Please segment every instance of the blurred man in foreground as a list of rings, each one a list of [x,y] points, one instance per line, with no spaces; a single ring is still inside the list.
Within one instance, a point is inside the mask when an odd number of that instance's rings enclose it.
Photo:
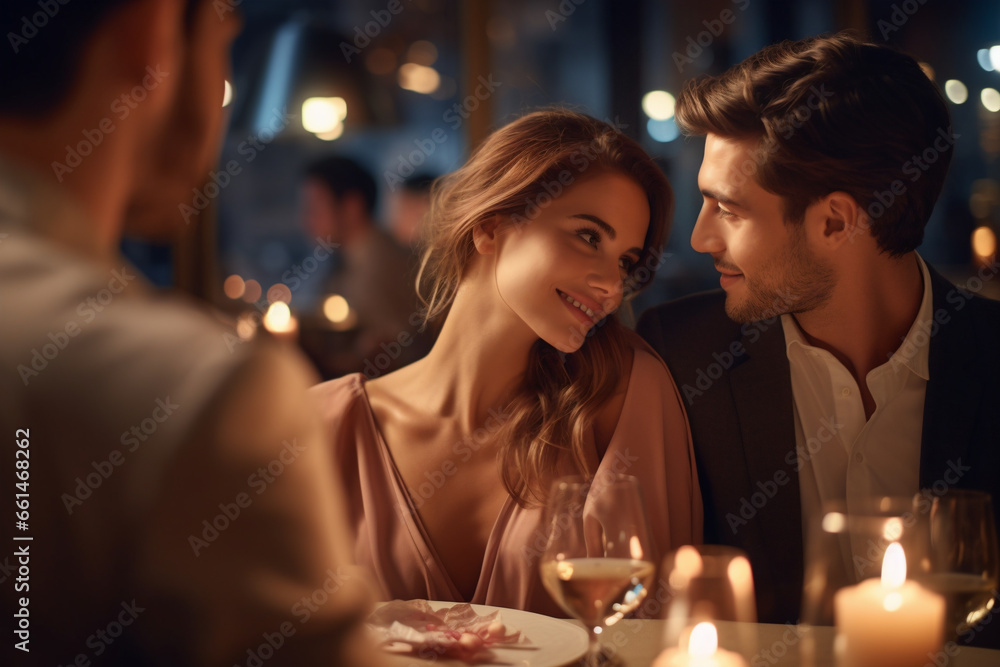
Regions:
[[[308,665],[371,664],[374,658],[357,635],[366,600],[349,568],[341,501],[305,390],[314,380],[302,360],[267,342],[237,343],[229,331],[191,303],[157,295],[116,252],[123,232],[164,237],[183,221],[179,210],[212,167],[223,123],[221,103],[231,43],[240,26],[234,3],[205,0],[111,0],[69,3],[5,0],[0,11],[0,27],[10,43],[0,58],[0,168],[0,431],[4,439],[2,493],[10,513],[3,519],[7,537],[0,553],[5,664],[59,664]]]

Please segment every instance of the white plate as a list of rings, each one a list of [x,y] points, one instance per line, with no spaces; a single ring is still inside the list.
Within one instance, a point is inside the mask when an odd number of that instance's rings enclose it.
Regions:
[[[532,643],[530,647],[518,648],[509,648],[501,646],[490,648],[496,660],[475,664],[482,665],[528,667],[561,667],[577,660],[585,654],[588,646],[587,632],[581,627],[563,619],[558,619],[539,614],[506,608],[473,604],[472,609],[481,616],[500,611],[502,621],[508,628],[521,631]],[[433,660],[425,660],[409,654],[392,654],[383,652],[388,665],[421,667],[432,662],[437,665],[457,666],[468,664],[458,660],[438,658]],[[452,602],[430,601],[431,607],[435,610],[456,604]]]

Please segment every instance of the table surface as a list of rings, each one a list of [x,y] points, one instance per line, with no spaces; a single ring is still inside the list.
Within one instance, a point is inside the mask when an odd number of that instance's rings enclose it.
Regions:
[[[801,626],[718,622],[719,646],[739,646],[750,667],[837,667],[833,655],[833,629],[827,627],[808,630]],[[661,620],[625,620],[607,629],[599,639],[606,651],[616,654],[620,664],[626,667],[648,667],[662,650],[665,622]],[[926,664],[931,667],[1000,667],[1000,651],[951,645],[943,648],[939,655],[929,656]]]
[[[817,628],[812,631],[791,625],[749,624],[718,622],[719,646],[736,647],[739,641],[743,646],[742,652],[750,667],[836,667],[832,650],[833,628]],[[606,652],[614,655],[617,660],[613,664],[625,667],[649,667],[663,649],[665,620],[623,620],[605,631],[599,639]],[[1000,667],[1000,651],[977,648],[952,646],[951,657],[943,648],[939,655],[927,657],[927,667]],[[421,667],[432,664],[436,667],[459,667],[467,664],[456,660],[438,659],[433,661],[416,659],[410,656],[386,655],[388,667]]]

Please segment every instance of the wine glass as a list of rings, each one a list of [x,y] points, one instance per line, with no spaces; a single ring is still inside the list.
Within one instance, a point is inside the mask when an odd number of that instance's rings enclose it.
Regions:
[[[589,637],[589,647],[585,664],[592,666],[600,665],[601,655],[598,637],[605,627],[615,623],[642,603],[654,579],[656,559],[650,539],[638,479],[624,475],[602,474],[594,478],[564,477],[555,481],[547,501],[544,524],[548,537],[540,568],[541,579],[547,591],[562,609],[585,624]]]
[[[664,559],[663,572],[669,587],[664,642],[668,649],[688,647],[697,626],[711,622],[718,633],[718,647],[749,655],[755,651],[755,630],[751,624],[756,622],[756,605],[751,565],[745,552],[734,547],[723,545],[685,545],[673,551]]]
[[[995,603],[993,593],[997,589],[1000,572],[996,527],[990,494],[979,491],[951,489],[934,499],[930,506],[931,564],[929,573],[919,577],[920,583],[945,597],[946,604],[946,639],[954,639],[969,632],[989,613]]]

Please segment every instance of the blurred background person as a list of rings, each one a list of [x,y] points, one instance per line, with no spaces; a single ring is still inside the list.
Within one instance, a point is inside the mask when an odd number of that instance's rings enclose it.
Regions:
[[[402,246],[373,219],[378,195],[376,183],[371,174],[356,161],[341,156],[330,156],[308,164],[302,190],[305,228],[314,241],[322,240],[337,247],[320,299],[324,314],[312,322],[342,324],[343,335],[322,339],[318,342],[307,332],[302,341],[324,374],[332,377],[365,370],[370,377],[404,365],[420,357],[427,350],[422,341],[415,343],[420,325],[415,285],[416,259],[408,247]],[[343,317],[336,316],[336,306],[341,307]]]
[[[435,178],[429,174],[421,173],[406,178],[394,192],[390,195],[388,216],[390,229],[397,242],[406,247],[415,248],[419,241],[424,217],[430,209],[430,191]]]
[[[343,502],[306,388],[315,378],[302,359],[268,340],[245,343],[198,305],[159,293],[118,253],[123,233],[169,239],[183,227],[178,207],[210,173],[223,125],[222,96],[231,43],[242,23],[233,5],[205,0],[108,0],[69,4],[6,0],[0,7],[1,32],[19,38],[0,54],[0,87],[13,93],[0,99],[0,363],[0,430],[4,435],[3,497],[20,499],[17,531],[0,552],[4,573],[0,599],[5,635],[2,665],[102,664],[234,665],[269,659],[268,665],[370,665],[374,659],[358,628],[366,611],[364,588],[350,572]]]

